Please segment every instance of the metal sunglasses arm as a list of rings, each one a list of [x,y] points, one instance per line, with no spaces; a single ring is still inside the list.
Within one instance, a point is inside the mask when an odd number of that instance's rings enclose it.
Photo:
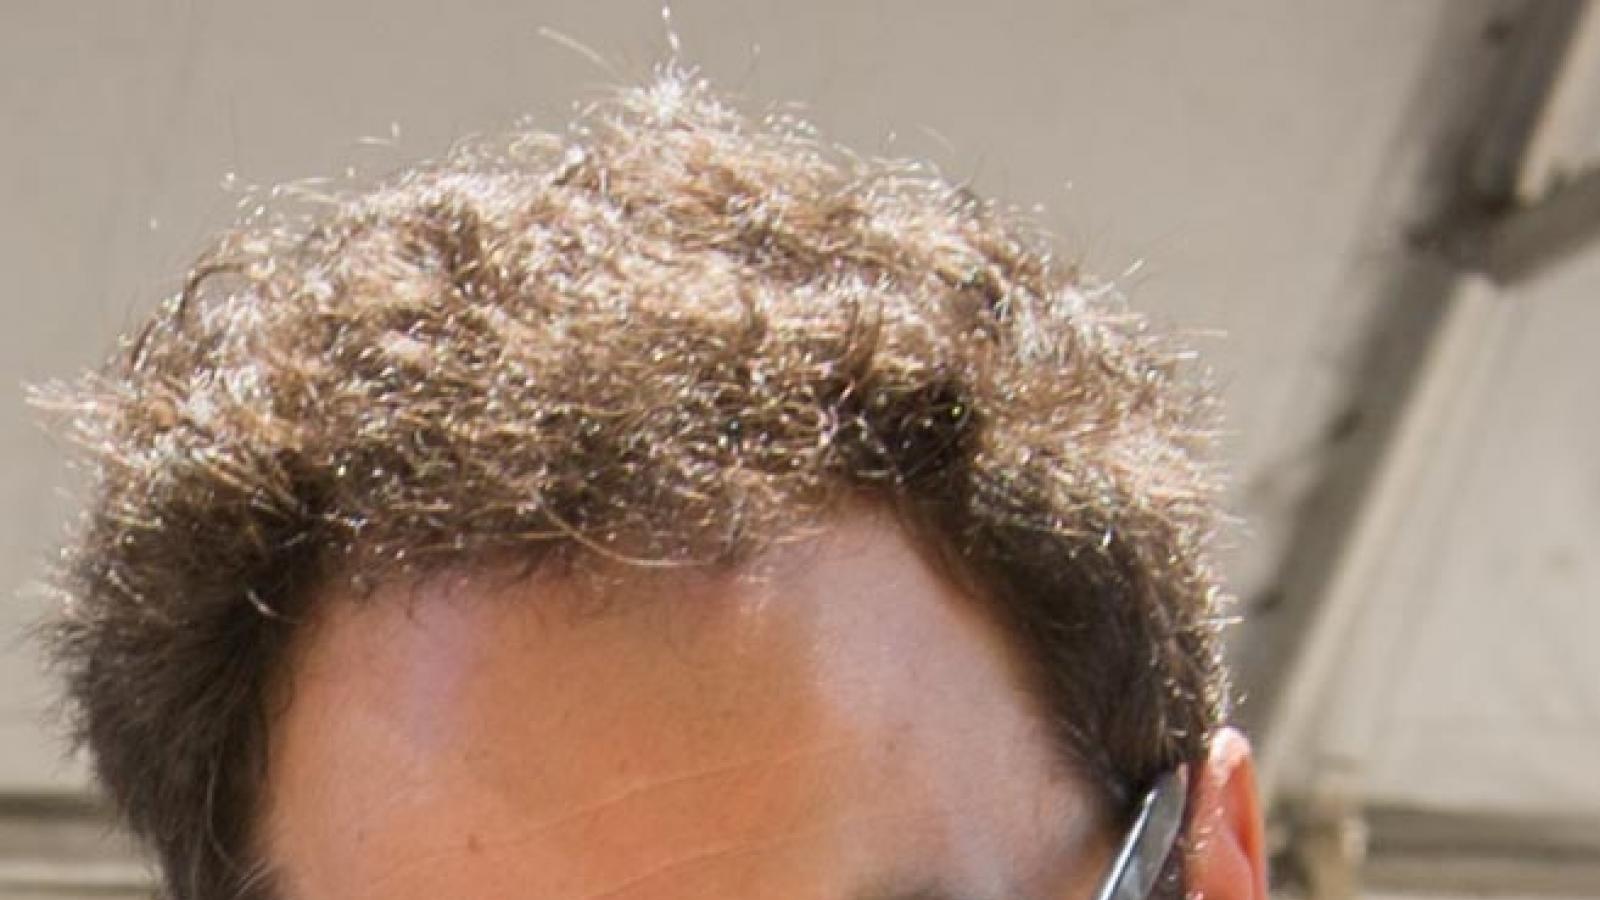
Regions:
[[[1146,900],[1172,851],[1185,817],[1188,778],[1186,769],[1180,768],[1161,776],[1141,801],[1138,815],[1118,849],[1111,866],[1095,895],[1095,900]]]

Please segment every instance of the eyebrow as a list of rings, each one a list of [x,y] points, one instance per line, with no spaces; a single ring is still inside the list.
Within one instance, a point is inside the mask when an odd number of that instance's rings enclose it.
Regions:
[[[987,900],[973,895],[959,894],[935,884],[915,884],[909,886],[903,885],[879,886],[852,895],[850,900]],[[256,900],[292,900],[291,896],[281,891],[282,883],[276,871],[268,868],[252,886],[251,890],[260,892],[241,895]]]
[[[937,885],[920,885],[908,887],[875,888],[852,895],[851,900],[985,900],[972,895],[958,894]],[[276,878],[269,877],[258,883],[254,889],[265,892],[257,894],[247,894],[242,896],[262,900],[293,900],[290,896],[279,891],[281,884]]]

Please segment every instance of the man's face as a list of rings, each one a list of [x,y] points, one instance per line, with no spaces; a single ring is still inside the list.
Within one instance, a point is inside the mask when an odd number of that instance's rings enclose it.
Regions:
[[[1023,681],[1017,658],[975,600],[937,575],[889,520],[858,511],[817,539],[785,548],[740,574],[716,575],[695,571],[621,575],[615,582],[486,570],[387,587],[364,599],[331,591],[294,653],[283,712],[274,720],[265,817],[258,843],[279,876],[286,900],[916,900],[1085,897],[1101,873],[1110,839],[1089,791],[1065,770]]]

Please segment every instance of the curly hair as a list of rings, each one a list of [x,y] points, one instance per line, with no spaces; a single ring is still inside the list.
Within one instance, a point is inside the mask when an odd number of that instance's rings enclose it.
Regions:
[[[735,112],[694,75],[670,68],[650,83],[594,104],[562,135],[521,130],[309,208],[236,224],[202,256],[179,291],[103,367],[58,395],[98,477],[58,579],[67,604],[49,632],[76,729],[120,815],[158,854],[165,893],[175,900],[247,896],[264,770],[268,688],[317,583],[348,578],[358,585],[507,553],[530,563],[604,555],[644,564],[731,565],[860,498],[892,510],[919,543],[976,586],[1023,654],[1063,753],[1109,804],[1120,804],[1173,764],[1196,759],[1226,711],[1218,635],[1220,588],[1207,555],[1218,518],[1208,451],[1212,398],[1175,344],[1155,334],[1108,289],[1052,257],[1047,241],[1010,212],[912,162],[859,159],[784,117],[754,121]]]

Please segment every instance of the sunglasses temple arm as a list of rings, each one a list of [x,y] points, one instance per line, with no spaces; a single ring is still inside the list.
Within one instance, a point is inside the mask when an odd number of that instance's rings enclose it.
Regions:
[[[1153,889],[1172,851],[1184,820],[1188,780],[1185,766],[1161,776],[1141,801],[1139,813],[1117,852],[1112,864],[1094,900],[1145,900]]]

